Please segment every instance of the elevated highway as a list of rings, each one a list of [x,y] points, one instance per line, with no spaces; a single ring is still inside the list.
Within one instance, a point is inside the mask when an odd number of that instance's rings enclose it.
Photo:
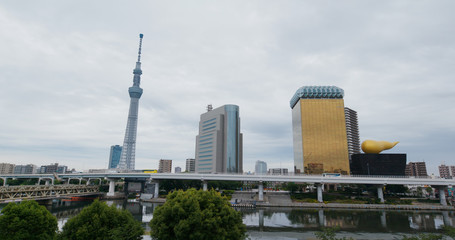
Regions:
[[[384,201],[383,194],[383,187],[386,185],[430,185],[443,191],[449,186],[455,185],[455,180],[451,179],[420,177],[390,176],[362,176],[342,175],[338,176],[328,175],[308,175],[304,174],[272,175],[256,175],[234,174],[206,174],[184,173],[148,173],[126,172],[105,172],[103,173],[84,173],[58,174],[58,176],[51,174],[20,174],[0,175],[0,178],[4,179],[4,184],[8,178],[32,178],[47,179],[53,181],[57,177],[65,181],[73,179],[86,179],[89,183],[91,179],[108,179],[110,183],[109,191],[108,195],[114,195],[115,180],[122,179],[135,179],[155,183],[155,192],[154,196],[158,197],[159,183],[160,180],[169,180],[173,179],[186,180],[200,180],[204,190],[207,189],[207,181],[241,181],[258,182],[259,199],[263,200],[263,182],[289,182],[314,184],[317,188],[318,194],[318,201],[322,203],[322,184],[368,184],[377,186],[378,198]],[[446,205],[445,196],[441,193],[441,204]]]

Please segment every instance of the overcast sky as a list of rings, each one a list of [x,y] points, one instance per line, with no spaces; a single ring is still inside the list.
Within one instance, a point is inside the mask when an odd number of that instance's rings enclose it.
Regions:
[[[308,85],[335,85],[345,90],[344,105],[358,112],[361,142],[367,139],[401,141],[390,153],[407,153],[408,161],[426,161],[428,172],[438,174],[437,165],[455,165],[455,13],[455,1],[299,1],[114,1],[2,0],[0,6],[0,162],[43,165],[56,162],[78,170],[107,168],[110,145],[122,145],[130,100],[128,90],[132,83],[140,32],[144,34],[141,83],[144,93],[140,100],[136,158],[136,169],[157,169],[159,159],[173,159],[173,167],[179,166],[185,169],[185,159],[195,157],[195,143],[200,115],[206,111],[207,103],[216,107],[233,103],[240,107],[241,128],[244,138],[244,171],[254,171],[255,160],[267,161],[268,167],[283,167],[293,169],[292,127],[289,101],[298,88]]]

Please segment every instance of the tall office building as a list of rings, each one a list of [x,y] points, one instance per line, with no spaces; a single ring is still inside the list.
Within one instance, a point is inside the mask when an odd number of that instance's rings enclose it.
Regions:
[[[172,167],[172,160],[160,159],[159,162],[159,167],[158,172],[161,173],[171,173]]]
[[[428,176],[427,173],[426,166],[425,162],[410,162],[406,165],[405,174],[407,176]]]
[[[118,145],[113,145],[112,147],[111,145],[109,159],[108,169],[112,169],[117,168],[118,165],[120,161],[122,149],[122,147]]]
[[[441,164],[443,165],[438,166],[439,172],[441,178],[450,179],[451,177],[450,173],[449,166],[446,166],[445,164]]]
[[[267,163],[263,161],[259,160],[257,160],[255,164],[255,174],[258,175],[266,175],[267,173]]]
[[[140,34],[140,40],[139,45],[138,58],[135,69],[133,71],[134,76],[133,79],[133,86],[129,88],[130,104],[127,125],[121,155],[120,161],[118,165],[118,169],[124,169],[135,170],[135,158],[136,142],[137,128],[138,114],[139,100],[144,90],[140,86],[140,77],[142,73],[140,60],[143,35],[144,34]]]
[[[201,173],[243,173],[243,163],[242,134],[240,131],[239,107],[236,105],[225,105],[215,109],[214,110],[210,104],[207,109],[208,111],[200,116],[199,133],[196,138],[196,172]]]
[[[353,154],[359,154],[360,152],[360,143],[359,132],[358,123],[357,112],[349,108],[345,107],[344,110],[345,114],[346,128],[347,141],[348,147],[349,160],[351,160],[352,153]]]
[[[190,159],[186,159],[186,172],[190,173],[194,173],[195,171],[195,159],[194,159],[188,158]]]
[[[344,91],[340,88],[333,86],[304,86],[297,90],[290,102],[290,106],[292,110],[293,133],[294,153],[294,172],[299,173],[304,172],[309,174],[332,173],[350,174],[345,116],[344,111]]]

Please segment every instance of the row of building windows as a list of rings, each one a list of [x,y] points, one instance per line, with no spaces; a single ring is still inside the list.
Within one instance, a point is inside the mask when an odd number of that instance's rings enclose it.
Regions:
[[[216,118],[212,118],[212,119],[207,120],[203,122],[203,124],[214,121],[215,119],[216,121]]]
[[[204,159],[198,161],[200,162],[205,162],[212,161],[211,157],[210,159]]]
[[[200,144],[200,146],[212,144],[214,142],[210,142],[206,143]]]
[[[199,164],[199,166],[208,166],[213,164],[211,163],[206,163],[202,164]]]
[[[211,151],[213,150],[208,150],[208,151],[199,152],[199,154],[204,154],[213,152]]]
[[[199,172],[206,172],[206,171],[210,172],[211,170],[211,168],[198,168],[199,170]]]
[[[212,138],[209,138],[205,139],[199,140],[199,142],[212,141]]]
[[[205,131],[210,130],[215,128],[217,126],[211,126],[213,127],[204,128],[201,130]]]
[[[207,137],[212,137],[212,133],[210,133],[206,135],[202,135],[200,138],[200,139],[209,138]]]
[[[212,157],[212,154],[208,154],[210,155],[203,155],[199,156],[199,158]]]
[[[205,124],[202,126],[203,128],[206,127],[216,124],[216,122],[213,122]]]
[[[206,147],[201,148],[198,150],[212,149],[213,146],[208,146]]]

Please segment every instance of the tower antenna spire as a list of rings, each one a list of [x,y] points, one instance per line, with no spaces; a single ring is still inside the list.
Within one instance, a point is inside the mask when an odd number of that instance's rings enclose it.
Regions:
[[[140,36],[139,48],[138,53],[138,62],[140,62],[141,55],[141,51],[142,45],[143,34],[142,33],[138,36]]]
[[[130,105],[128,118],[124,141],[120,158],[119,163],[117,168],[124,170],[135,170],[135,161],[136,139],[137,132],[138,112],[139,100],[144,90],[140,86],[141,74],[142,74],[140,58],[141,57],[141,53],[143,34],[138,35],[140,38],[138,56],[138,61],[136,62],[136,66],[132,73],[134,74],[133,81],[133,86],[128,89],[130,97]]]

